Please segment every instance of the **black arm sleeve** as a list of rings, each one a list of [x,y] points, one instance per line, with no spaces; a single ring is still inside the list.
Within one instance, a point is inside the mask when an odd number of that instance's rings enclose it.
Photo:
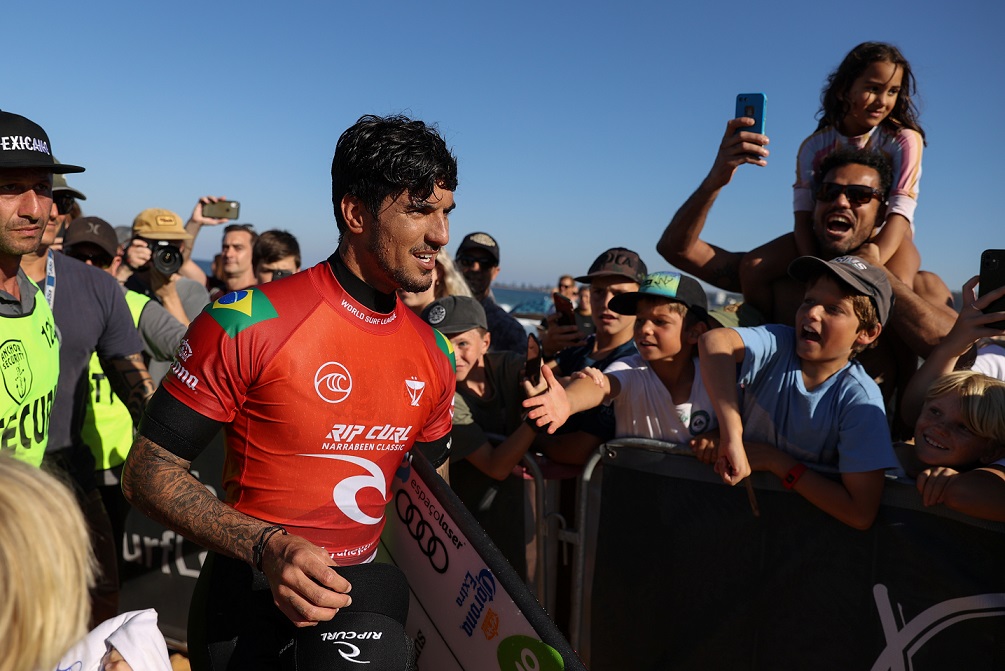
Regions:
[[[138,433],[161,447],[182,458],[191,461],[200,454],[217,433],[226,424],[204,416],[180,402],[162,387],[159,387],[148,403],[140,424]]]
[[[447,435],[437,440],[430,442],[416,442],[413,448],[422,453],[433,466],[436,469],[449,458],[451,446],[451,437],[449,433]]]

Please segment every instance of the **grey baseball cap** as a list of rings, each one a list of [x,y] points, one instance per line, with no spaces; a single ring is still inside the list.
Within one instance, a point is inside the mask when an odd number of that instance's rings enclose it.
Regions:
[[[798,280],[805,282],[824,273],[830,274],[849,286],[855,291],[872,299],[881,324],[886,324],[894,301],[893,292],[885,271],[881,268],[874,266],[855,256],[843,256],[827,261],[813,256],[804,256],[793,260],[788,269],[789,275]]]
[[[433,302],[423,310],[421,317],[434,328],[446,335],[452,335],[465,332],[477,328],[488,329],[487,320],[484,309],[476,299],[465,296],[451,296],[444,297]]]

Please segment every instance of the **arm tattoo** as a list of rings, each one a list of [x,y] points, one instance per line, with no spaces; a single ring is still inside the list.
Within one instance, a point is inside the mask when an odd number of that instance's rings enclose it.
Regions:
[[[120,358],[102,360],[101,365],[112,389],[129,411],[133,419],[134,425],[138,425],[140,418],[148,400],[152,395],[156,387],[143,361],[141,353],[137,353]]]
[[[136,440],[128,456],[122,479],[123,492],[128,500],[150,518],[209,549],[251,563],[254,543],[265,523],[235,510],[220,500],[189,472],[190,462],[180,458],[140,435]]]

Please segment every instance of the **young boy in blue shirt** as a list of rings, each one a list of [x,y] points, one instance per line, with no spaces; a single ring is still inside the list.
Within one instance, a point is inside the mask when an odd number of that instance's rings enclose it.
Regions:
[[[805,297],[797,312],[795,328],[781,325],[708,331],[699,342],[701,370],[720,424],[719,446],[701,445],[695,451],[700,460],[710,463],[729,485],[742,481],[753,470],[768,470],[778,476],[786,488],[795,490],[818,508],[858,530],[870,528],[878,511],[884,483],[884,469],[897,467],[880,389],[853,357],[874,343],[890,313],[893,293],[884,271],[850,255],[829,261],[804,256],[791,263],[788,274],[806,283]],[[819,472],[838,473],[836,480]]]

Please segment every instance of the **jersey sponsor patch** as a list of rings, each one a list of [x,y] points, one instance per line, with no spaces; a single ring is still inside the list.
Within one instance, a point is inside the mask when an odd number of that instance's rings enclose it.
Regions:
[[[433,329],[438,347],[447,357],[450,363],[452,371],[456,372],[455,356],[451,341],[436,329]]]
[[[207,311],[210,315],[231,338],[239,333],[254,324],[278,317],[278,313],[268,298],[262,291],[251,289],[234,292],[224,295],[211,304]]]

